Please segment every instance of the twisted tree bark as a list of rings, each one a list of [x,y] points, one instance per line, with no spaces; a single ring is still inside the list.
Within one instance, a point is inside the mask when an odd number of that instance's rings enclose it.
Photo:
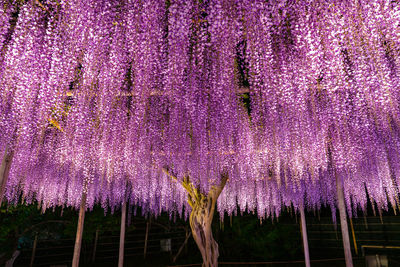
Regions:
[[[219,254],[217,242],[214,240],[211,227],[217,201],[217,200],[225,185],[228,179],[228,175],[222,175],[220,184],[216,186],[213,186],[207,195],[201,193],[199,189],[193,186],[188,177],[181,181],[178,180],[175,175],[171,174],[165,167],[163,170],[168,176],[177,181],[184,187],[188,194],[188,202],[192,209],[189,221],[193,237],[201,253],[203,260],[203,267],[214,267],[218,266],[218,258]]]
[[[212,222],[211,206],[213,201],[207,197],[203,197],[199,203],[194,203],[190,217],[189,221],[193,236],[196,243],[202,255],[203,261],[203,267],[211,267],[218,266],[218,255],[219,257],[218,245],[213,238],[211,226]]]

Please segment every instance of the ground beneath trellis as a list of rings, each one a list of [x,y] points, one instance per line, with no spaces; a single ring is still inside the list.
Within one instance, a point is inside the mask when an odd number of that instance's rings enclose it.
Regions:
[[[201,267],[201,263],[195,264],[171,265],[165,264],[164,260],[169,261],[165,258],[156,257],[145,260],[139,259],[135,259],[126,261],[125,266],[132,266],[161,267],[168,267],[172,266],[181,267]],[[263,263],[261,262],[256,264],[247,262],[239,262],[235,263],[231,262],[220,262],[219,265],[225,267],[262,267],[266,266],[271,267],[304,267],[304,263],[299,262],[289,263],[278,262],[272,263]],[[337,259],[339,260],[331,259],[324,259],[326,260],[312,261],[311,263],[313,267],[342,267],[346,265],[344,259]],[[354,267],[366,267],[365,258],[360,258],[358,259],[353,259]],[[95,265],[100,267],[115,266],[110,263],[105,263],[100,265]],[[391,262],[395,264],[389,264],[389,266],[397,266],[400,262]]]

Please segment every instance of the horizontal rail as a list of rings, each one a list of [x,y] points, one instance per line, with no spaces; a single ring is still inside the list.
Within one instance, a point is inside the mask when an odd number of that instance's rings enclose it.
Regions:
[[[393,246],[377,245],[361,245],[361,247],[362,255],[365,256],[365,248],[369,248],[384,249],[400,249],[400,246]]]
[[[304,263],[304,260],[295,260],[293,261],[279,261],[259,262],[218,262],[219,265],[256,265],[275,264],[285,264],[300,263]],[[342,258],[334,258],[332,259],[323,259],[311,260],[311,262],[320,262],[339,261],[343,261],[346,259]],[[186,264],[184,265],[171,265],[167,267],[187,267],[200,266],[203,264]],[[361,259],[363,258],[357,257],[353,257],[353,259]]]

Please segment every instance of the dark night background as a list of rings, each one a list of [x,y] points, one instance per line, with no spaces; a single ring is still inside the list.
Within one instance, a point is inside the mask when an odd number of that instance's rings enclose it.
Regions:
[[[304,266],[299,216],[291,209],[286,209],[279,218],[270,218],[261,222],[255,214],[242,213],[232,217],[225,216],[224,221],[220,221],[218,213],[214,216],[213,229],[214,237],[219,245],[220,260],[222,266]],[[22,251],[13,266],[29,266],[35,235],[38,239],[36,254],[33,266],[70,265],[72,260],[73,248],[78,216],[78,212],[70,208],[59,207],[42,212],[37,205],[27,205],[8,206],[4,204],[0,210],[0,264],[4,264],[16,248]],[[189,238],[186,246],[182,246],[186,236],[190,231],[188,222],[179,218],[170,218],[167,213],[157,218],[141,216],[140,208],[135,212],[132,207],[128,216],[128,224],[125,247],[125,266],[166,266],[192,264],[199,264],[189,266],[201,266],[201,256],[192,238]],[[80,266],[116,266],[118,261],[120,214],[119,209],[112,214],[110,210],[105,214],[103,209],[98,206],[86,213]],[[357,246],[356,253],[350,225],[349,230],[355,266],[365,266],[365,259],[362,254],[362,245],[371,245],[400,246],[400,217],[396,216],[393,209],[374,216],[371,204],[365,217],[360,211],[357,218],[352,219]],[[324,208],[319,211],[306,213],[310,252],[312,266],[344,266],[340,225],[333,222],[330,209]],[[400,249],[375,249],[367,248],[364,254],[388,254],[389,266],[400,266]],[[160,243],[167,239],[171,239],[171,252],[162,252]],[[144,245],[147,224],[149,228],[147,251],[144,260]],[[98,238],[94,260],[93,256],[96,231]],[[181,246],[182,250],[174,264],[173,259]],[[265,262],[282,262],[269,265]],[[264,264],[249,264],[263,262]]]

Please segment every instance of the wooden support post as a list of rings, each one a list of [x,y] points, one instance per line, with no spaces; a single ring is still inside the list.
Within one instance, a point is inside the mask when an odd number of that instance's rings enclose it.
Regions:
[[[347,218],[345,204],[343,188],[343,185],[340,178],[336,175],[337,193],[338,201],[338,205],[340,217],[341,230],[345,257],[346,267],[353,267],[352,257],[348,229]]]
[[[126,201],[124,201],[122,206],[121,215],[121,222],[120,233],[120,237],[119,254],[118,267],[123,267],[124,257],[124,247],[125,237],[126,219],[126,209],[127,204]]]
[[[353,241],[354,246],[356,255],[358,255],[358,248],[356,240],[355,233],[353,225],[352,220],[353,219],[349,218],[350,225],[352,233]]]
[[[78,223],[74,249],[73,259],[72,263],[72,267],[78,267],[79,265],[80,254],[82,239],[83,229],[84,225],[84,221],[86,205],[86,197],[87,197],[86,193],[83,193],[82,196],[80,207]]]
[[[98,241],[99,233],[99,229],[97,229],[95,234],[95,238],[93,251],[92,258],[92,263],[96,262],[95,261],[96,254]]]
[[[365,228],[368,230],[368,225],[367,218],[365,214],[365,212],[363,215]]]
[[[0,167],[0,206],[2,203],[3,199],[7,182],[9,175],[10,170],[13,156],[13,151],[10,151],[10,150],[7,145],[4,154]]]
[[[35,256],[37,245],[38,238],[38,234],[36,234],[35,237],[32,250],[30,265],[30,267],[32,267],[34,262]]]
[[[187,227],[185,227],[185,232],[186,234],[185,235],[186,237],[190,235],[191,235],[191,231],[190,233]],[[186,241],[184,248],[185,249],[184,253],[187,254],[188,252],[188,248],[187,243]],[[223,228],[222,229],[223,231]]]
[[[305,263],[306,267],[310,267],[309,247],[308,244],[307,230],[305,216],[304,207],[302,204],[299,209],[300,209],[301,225],[303,244],[304,251]]]
[[[179,249],[177,253],[173,258],[172,262],[175,263],[177,259],[182,251],[184,247],[186,247],[188,240],[191,235],[191,233],[186,232],[186,236],[184,241],[180,248]]]
[[[150,221],[147,221],[146,228],[145,240],[144,249],[144,259],[146,258],[147,248],[148,240],[148,236],[150,224]]]

